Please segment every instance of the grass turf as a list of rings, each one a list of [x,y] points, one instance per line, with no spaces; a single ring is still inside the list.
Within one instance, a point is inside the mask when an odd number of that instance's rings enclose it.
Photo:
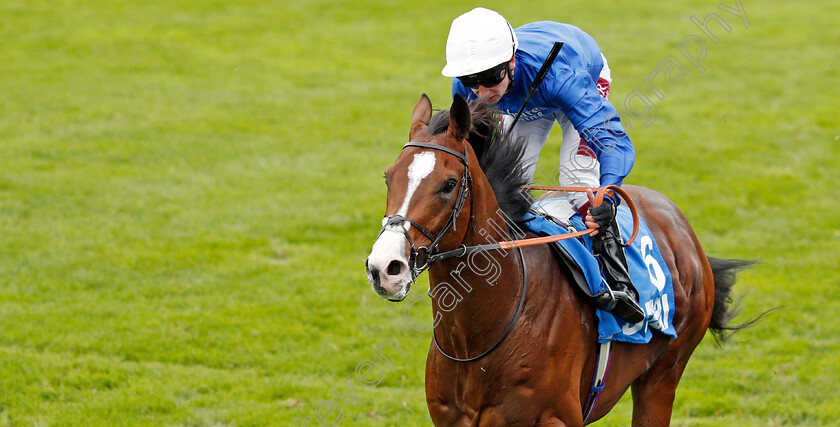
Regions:
[[[293,418],[314,417],[320,402],[336,401],[345,425],[429,425],[423,390],[423,369],[430,336],[410,329],[400,305],[385,303],[368,288],[362,269],[385,207],[382,174],[406,140],[411,108],[422,91],[439,107],[449,106],[449,81],[439,75],[449,22],[473,3],[312,1],[304,2],[54,2],[9,0],[0,4],[4,24],[0,28],[0,371],[0,424],[12,425],[294,425]],[[673,425],[833,425],[839,417],[837,291],[840,280],[838,95],[836,59],[838,3],[831,1],[743,3],[750,26],[707,1],[605,6],[584,2],[531,2],[527,6],[493,1],[483,4],[504,14],[514,26],[544,18],[574,23],[595,36],[609,60],[614,80],[611,99],[624,114],[623,99],[637,87],[657,105],[656,121],[629,120],[638,160],[627,182],[658,189],[681,206],[710,255],[758,259],[762,263],[742,275],[737,291],[745,294],[743,319],[776,305],[786,308],[736,336],[722,351],[707,338],[693,356],[677,392]],[[688,18],[714,12],[724,18],[733,30],[714,29],[720,43],[707,43],[703,74],[683,60],[688,72],[677,85],[659,84],[664,99],[654,98],[643,82],[665,57],[684,59],[676,48],[689,33],[705,37]],[[347,403],[330,392],[349,393],[345,379],[385,340],[396,341],[407,357],[388,352],[394,365],[374,388],[355,386],[358,404]],[[601,425],[629,425],[631,405],[628,395]],[[552,135],[539,164],[550,171],[559,153],[559,135]]]

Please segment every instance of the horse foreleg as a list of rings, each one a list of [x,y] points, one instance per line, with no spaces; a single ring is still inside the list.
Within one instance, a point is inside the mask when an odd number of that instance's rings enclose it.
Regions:
[[[550,419],[542,420],[535,423],[535,427],[567,427],[567,424],[564,423],[560,420],[556,418],[552,418]]]
[[[563,418],[565,421],[558,417],[564,417],[564,415],[556,413],[552,415],[544,415],[540,417],[534,425],[541,427],[574,427],[583,426],[583,420],[581,416],[574,415],[570,417]],[[575,413],[579,415],[579,412]]]
[[[650,371],[631,385],[633,405],[632,426],[668,426],[670,422],[677,385],[688,361],[688,357],[673,364],[666,363],[662,360],[653,366]]]

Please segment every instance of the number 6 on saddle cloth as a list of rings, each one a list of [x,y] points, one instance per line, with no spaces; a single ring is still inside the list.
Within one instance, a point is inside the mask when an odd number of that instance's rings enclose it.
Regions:
[[[614,340],[636,343],[647,343],[652,337],[652,329],[676,339],[676,331],[672,325],[674,302],[672,279],[650,231],[640,217],[637,237],[625,250],[631,279],[639,292],[639,302],[645,311],[646,319],[641,323],[629,324],[608,312],[598,309],[596,313],[598,318],[599,342]],[[592,254],[592,237],[585,235],[577,238],[557,241],[550,245],[564,267],[585,294],[593,297],[609,291],[597,261]],[[544,236],[566,234],[587,229],[582,220],[564,197],[539,200],[533,204],[530,212],[525,218],[528,230]],[[629,208],[622,205],[618,207],[616,218],[622,235],[632,234],[633,219]]]

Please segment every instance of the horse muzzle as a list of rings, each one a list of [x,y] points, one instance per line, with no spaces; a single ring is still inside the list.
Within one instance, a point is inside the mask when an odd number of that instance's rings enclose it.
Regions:
[[[382,297],[394,301],[400,301],[406,297],[410,288],[412,278],[407,257],[405,255],[405,237],[400,233],[386,232],[381,234],[375,243],[365,265],[368,279],[374,291]]]

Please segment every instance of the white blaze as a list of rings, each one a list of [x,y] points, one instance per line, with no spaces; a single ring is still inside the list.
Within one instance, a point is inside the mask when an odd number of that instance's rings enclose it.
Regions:
[[[380,272],[380,286],[395,300],[401,300],[408,291],[408,286],[412,279],[411,274],[404,267],[408,265],[408,261],[406,257],[406,239],[404,231],[410,228],[410,222],[402,222],[402,229],[397,226],[389,226],[384,229],[374,244],[368,259],[369,265]],[[436,160],[433,152],[426,151],[414,155],[414,158],[408,169],[407,174],[409,181],[404,200],[396,215],[405,217],[412,198],[423,179],[429,176],[434,169]],[[395,275],[387,274],[389,267],[394,260],[403,265],[403,274]],[[383,227],[388,222],[388,216],[383,221]]]
[[[408,169],[408,174],[409,182],[405,198],[397,214],[404,217],[407,212],[411,198],[420,184],[434,169],[436,159],[434,153],[429,151],[425,151],[414,155],[414,159]]]

